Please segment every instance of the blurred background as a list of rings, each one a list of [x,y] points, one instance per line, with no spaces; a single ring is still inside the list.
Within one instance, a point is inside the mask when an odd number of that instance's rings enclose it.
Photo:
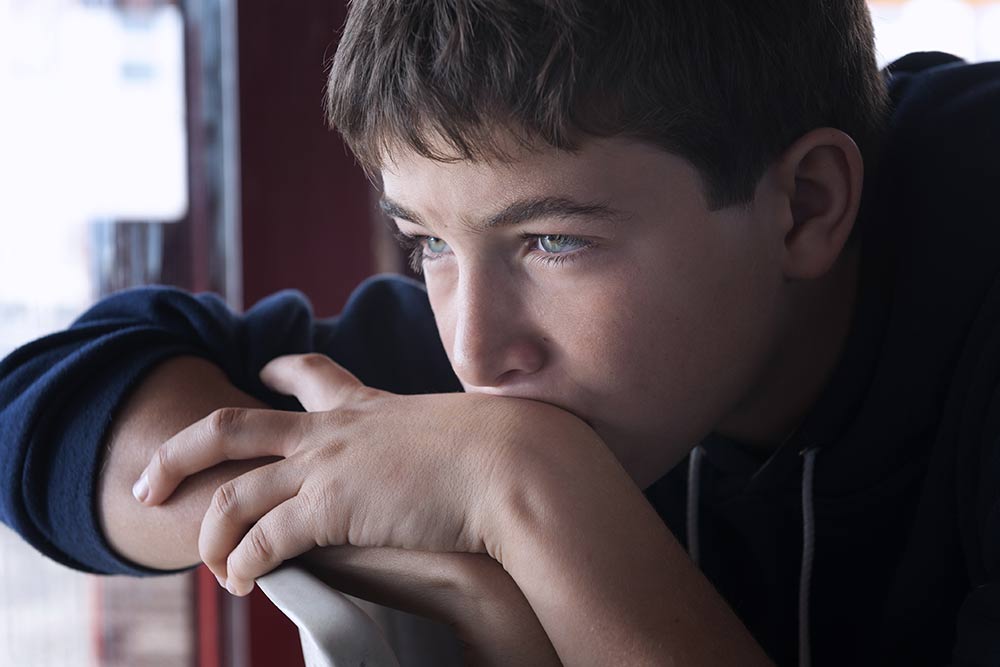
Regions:
[[[25,342],[64,327],[98,298],[125,287],[156,282],[218,292],[238,311],[280,288],[295,287],[308,294],[318,315],[335,315],[355,284],[376,271],[406,272],[405,263],[376,211],[370,186],[335,134],[325,128],[322,105],[325,71],[345,14],[346,0],[178,0],[0,0],[0,359]],[[146,580],[81,575],[40,557],[0,524],[0,665],[51,667],[144,666],[252,667],[302,664],[296,629],[258,592],[242,600],[223,594],[208,571]],[[912,50],[942,50],[972,61],[1000,59],[1000,0],[872,0],[880,66]]]

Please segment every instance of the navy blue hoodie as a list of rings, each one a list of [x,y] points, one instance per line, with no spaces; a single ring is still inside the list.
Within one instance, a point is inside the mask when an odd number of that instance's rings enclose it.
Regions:
[[[791,439],[765,458],[742,444],[711,433],[686,460],[644,491],[648,499],[777,664],[854,665],[1000,665],[1000,203],[1000,63],[967,65],[942,54],[914,54],[889,66],[894,112],[879,172],[867,174],[860,228],[862,256],[858,300],[847,341],[829,383]],[[301,293],[277,293],[237,316],[215,296],[156,286],[125,291],[99,302],[66,330],[27,344],[0,362],[0,518],[43,554],[70,567],[95,573],[158,574],[115,555],[99,530],[95,505],[96,485],[106,431],[130,389],[158,362],[181,353],[202,356],[220,366],[236,386],[280,409],[301,409],[295,400],[271,393],[256,379],[259,368],[276,355],[314,351],[326,353],[370,385],[403,394],[460,390],[442,349],[425,293],[418,283],[398,277],[378,277],[361,284],[337,318],[316,319]]]

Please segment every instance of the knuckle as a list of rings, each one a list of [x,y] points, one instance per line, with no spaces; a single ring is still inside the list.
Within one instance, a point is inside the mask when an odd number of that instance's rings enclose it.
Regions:
[[[238,430],[242,423],[245,414],[245,410],[241,408],[231,407],[225,407],[214,410],[208,417],[206,421],[206,427],[209,437],[224,437],[232,434]]]
[[[316,492],[310,489],[304,487],[300,490],[298,499],[301,504],[301,508],[305,512],[305,516],[313,518],[319,516],[325,509],[326,504],[323,499],[324,494]]]
[[[322,470],[324,466],[328,468],[337,464],[336,462],[343,456],[348,446],[339,437],[339,430],[343,426],[338,424],[325,424],[326,429],[315,440],[309,439],[304,441],[314,446],[303,447],[300,455],[304,466],[311,470]]]
[[[329,364],[329,359],[323,354],[313,352],[304,354],[297,356],[298,364],[304,369],[315,369],[324,367]]]
[[[299,498],[307,526],[312,533],[312,537],[318,546],[327,546],[340,543],[335,536],[341,532],[335,522],[335,517],[329,512],[332,505],[330,496],[328,492],[318,491],[304,487],[299,493]]]
[[[160,446],[156,451],[155,458],[156,464],[162,473],[169,474],[173,472],[173,464],[174,460],[172,450],[166,446]]]
[[[251,561],[269,563],[275,558],[275,552],[272,543],[263,530],[256,526],[247,534],[247,556]]]
[[[239,506],[238,495],[235,483],[231,481],[225,483],[216,489],[213,495],[211,505],[214,512],[222,517],[230,517],[235,515]]]
[[[319,414],[316,420],[330,429],[326,434],[330,440],[340,439],[343,435],[341,429],[345,429],[356,425],[363,420],[366,415],[362,410],[348,405],[338,407],[330,412]]]
[[[372,401],[381,398],[382,394],[381,390],[363,384],[359,384],[350,389],[355,398],[360,401]]]

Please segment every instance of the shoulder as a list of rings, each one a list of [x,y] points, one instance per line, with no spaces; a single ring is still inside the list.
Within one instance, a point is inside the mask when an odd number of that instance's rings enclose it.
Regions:
[[[368,278],[355,289],[340,315],[317,328],[315,348],[328,353],[367,384],[398,393],[437,393],[460,390],[460,385],[452,370],[440,339],[425,287],[418,281],[399,275],[383,274]]]
[[[900,59],[886,69],[894,106],[877,181],[880,223],[885,241],[899,257],[898,290],[906,290],[905,302],[920,319],[909,319],[909,326],[921,327],[923,339],[939,329],[953,331],[959,345],[947,348],[952,369],[942,425],[956,448],[956,481],[963,548],[974,583],[1000,577],[1000,206],[995,198],[1000,172],[1000,62],[970,64],[942,53],[919,53]],[[942,356],[946,347],[942,345],[926,354]],[[897,310],[904,307],[897,297]]]
[[[866,196],[871,198],[871,216],[865,225],[877,228],[871,233],[886,237],[887,251],[897,257],[903,271],[896,281],[919,283],[920,298],[942,303],[945,313],[978,305],[1000,268],[1000,208],[996,196],[1000,170],[1000,62],[969,64],[942,54],[913,54],[887,67],[894,106],[877,171],[865,180]],[[948,301],[955,294],[969,303],[955,304]]]
[[[921,134],[926,139],[971,129],[958,121],[972,122],[972,129],[986,129],[991,137],[996,137],[996,112],[1000,103],[1000,62],[967,63],[953,56],[940,53],[913,53],[892,63],[883,70],[888,82],[893,108],[890,133],[906,132],[915,126],[921,126]]]
[[[975,205],[996,205],[993,192],[1000,164],[1000,62],[969,64],[942,54],[913,54],[886,67],[893,107],[884,143],[881,185],[889,188],[902,187],[902,193],[915,201],[934,199],[962,209],[964,201],[947,197],[951,193],[963,193],[976,197]]]

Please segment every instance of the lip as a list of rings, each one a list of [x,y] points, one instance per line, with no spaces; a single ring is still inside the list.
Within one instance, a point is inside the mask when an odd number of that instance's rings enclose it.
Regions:
[[[586,415],[565,405],[555,401],[535,398],[530,400],[536,400],[553,406],[561,409],[573,415],[585,423],[590,429],[595,429],[593,421]]]

